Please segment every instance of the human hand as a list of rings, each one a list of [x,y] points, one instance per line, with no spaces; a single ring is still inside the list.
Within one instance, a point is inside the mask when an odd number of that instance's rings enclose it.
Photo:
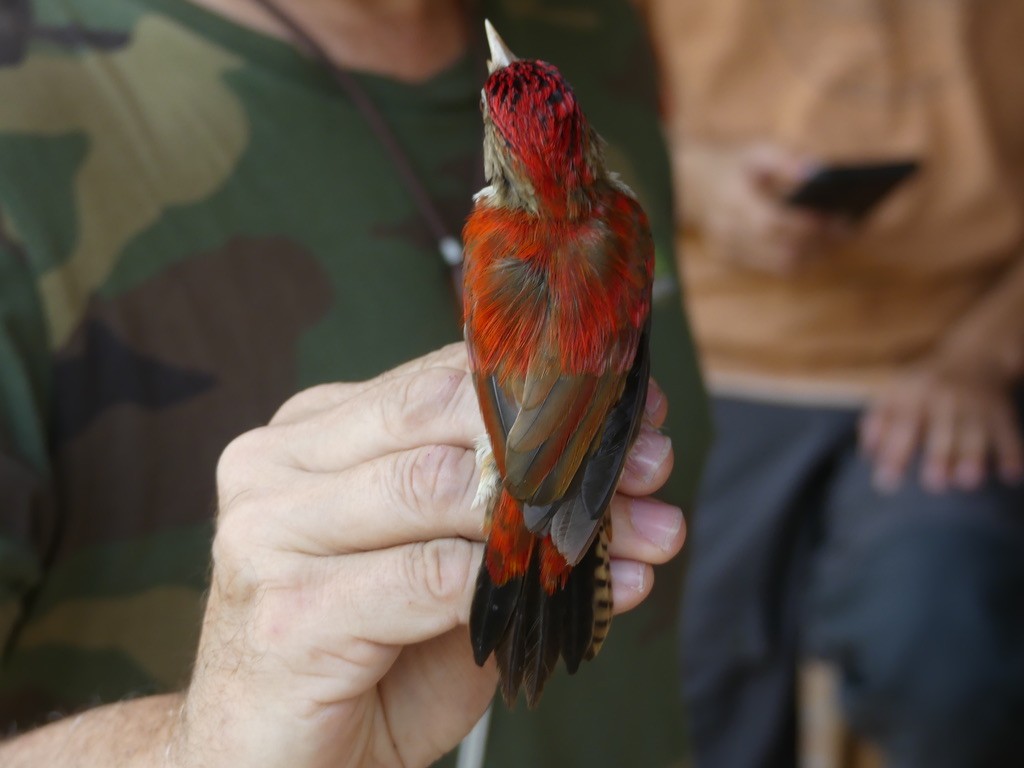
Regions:
[[[860,423],[860,441],[862,450],[875,466],[874,481],[879,490],[891,491],[899,486],[913,457],[921,454],[919,483],[927,490],[937,493],[950,489],[973,490],[980,486],[989,472],[997,472],[1004,482],[1012,483],[1024,480],[1024,450],[1009,383],[992,369],[984,366],[933,360],[900,374],[870,405]]]
[[[737,149],[715,148],[698,145],[682,148],[677,166],[683,193],[684,218],[697,223],[704,235],[724,258],[755,270],[781,275],[788,275],[821,256],[850,236],[852,225],[844,219],[786,205],[782,198],[812,173],[813,165],[808,159],[774,145],[756,144]]]
[[[448,751],[470,730],[492,697],[496,681],[494,666],[476,667],[465,625],[482,549],[482,512],[470,509],[477,482],[473,441],[484,429],[466,367],[465,346],[458,343],[367,382],[318,386],[289,400],[268,425],[239,437],[225,450],[218,468],[219,512],[211,587],[195,669],[169,755],[181,765],[309,766],[426,765]],[[618,495],[611,506],[616,532],[612,546],[615,607],[626,611],[647,596],[653,580],[649,563],[663,562],[679,551],[684,535],[680,510],[658,502]],[[641,434],[619,489],[638,498],[661,487],[672,468],[671,448],[648,427]],[[662,423],[668,405],[653,387],[647,414],[654,426]]]

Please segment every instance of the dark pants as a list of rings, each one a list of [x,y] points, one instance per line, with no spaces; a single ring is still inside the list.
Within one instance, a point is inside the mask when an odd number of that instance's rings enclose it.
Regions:
[[[688,705],[697,768],[768,768],[795,765],[795,668],[800,654],[834,660],[841,672],[843,705],[851,727],[883,748],[891,768],[1024,767],[1024,484],[1011,488],[993,480],[977,492],[926,493],[909,474],[900,491],[884,495],[871,488],[871,466],[857,454],[855,411],[779,406],[725,398],[715,401],[716,437],[688,545],[691,561],[682,609],[683,686]]]

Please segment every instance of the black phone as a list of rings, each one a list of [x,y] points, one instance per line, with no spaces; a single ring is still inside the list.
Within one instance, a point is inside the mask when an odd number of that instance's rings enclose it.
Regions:
[[[832,165],[821,168],[789,194],[785,199],[786,204],[810,209],[822,213],[844,216],[856,220],[861,219],[895,188],[917,171],[920,165],[916,160],[864,164]]]

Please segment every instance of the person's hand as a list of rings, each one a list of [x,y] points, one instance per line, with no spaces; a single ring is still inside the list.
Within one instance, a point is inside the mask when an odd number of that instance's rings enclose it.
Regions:
[[[760,144],[733,149],[696,145],[688,147],[684,143],[677,157],[676,168],[682,190],[683,219],[698,224],[704,236],[722,257],[755,270],[786,276],[826,253],[849,236],[852,227],[845,220],[785,205],[783,197],[813,173],[814,165],[810,160],[774,145]]]
[[[367,382],[318,386],[286,402],[269,425],[241,436],[224,451],[218,470],[219,511],[211,587],[195,669],[168,756],[171,764],[214,766],[425,766],[456,745],[485,710],[497,683],[493,663],[476,668],[465,624],[482,550],[482,512],[471,508],[477,481],[472,441],[485,431],[466,368],[464,345],[458,343]],[[649,563],[663,562],[680,550],[684,534],[681,511],[653,500],[620,495],[614,501],[613,579],[616,610],[629,610],[645,597],[654,581]],[[634,449],[619,491],[638,497],[654,492],[666,481],[672,465],[671,445],[647,426]],[[662,423],[668,405],[653,386],[647,414],[654,425]]]
[[[972,490],[980,486],[991,471],[995,472],[1007,483],[1020,482],[1024,477],[1024,450],[1008,382],[993,369],[985,366],[934,360],[915,367],[899,375],[872,402],[861,420],[860,431],[861,448],[874,465],[874,483],[880,490],[891,491],[899,486],[912,460],[920,454],[919,482],[927,490],[938,493],[952,488]]]

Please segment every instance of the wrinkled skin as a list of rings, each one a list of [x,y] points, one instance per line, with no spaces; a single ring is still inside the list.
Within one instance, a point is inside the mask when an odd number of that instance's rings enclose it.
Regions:
[[[477,479],[471,442],[483,429],[461,343],[420,359],[369,382],[320,386],[297,396],[283,406],[270,424],[240,437],[225,451],[218,470],[220,509],[212,587],[196,669],[173,754],[187,764],[267,766],[426,765],[456,745],[483,712],[495,689],[494,665],[476,668],[464,629],[475,573],[482,553],[480,512],[470,509]],[[671,471],[671,452],[651,427],[665,419],[665,399],[653,388],[648,427],[633,454],[613,509],[617,529],[613,552],[618,610],[636,606],[653,585],[649,563],[666,561],[683,543],[680,510],[642,497],[660,487]]]

